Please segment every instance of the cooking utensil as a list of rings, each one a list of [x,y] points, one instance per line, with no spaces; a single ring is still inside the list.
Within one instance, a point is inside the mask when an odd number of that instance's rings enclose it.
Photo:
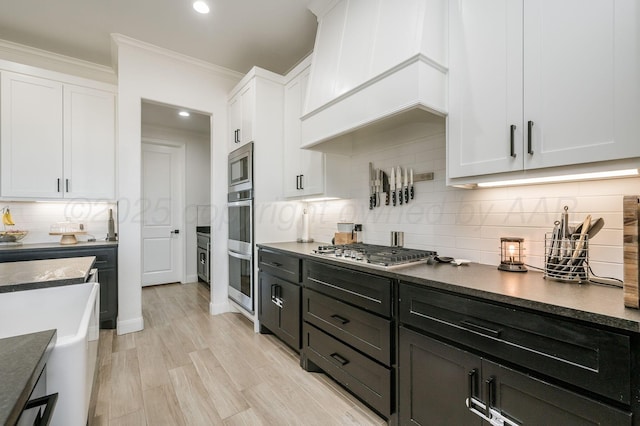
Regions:
[[[390,202],[390,187],[389,180],[388,176],[386,172],[382,171],[382,189],[385,194],[385,205],[389,206]]]
[[[404,184],[403,188],[405,204],[409,202],[409,195],[408,176],[408,170],[409,169],[405,168],[404,173]]]
[[[398,201],[401,206],[403,204],[402,185],[402,171],[400,166],[397,167],[396,176],[396,187],[398,191]]]
[[[376,207],[378,207],[382,205],[380,198],[381,187],[382,183],[382,178],[381,171],[380,169],[376,169],[376,178],[375,182],[376,192]]]
[[[557,248],[559,247],[560,241],[559,243],[560,237],[560,226],[561,222],[557,220],[554,223],[554,228],[552,233],[549,251],[547,258],[547,264],[557,263],[557,254],[558,256]]]
[[[603,228],[604,224],[604,220],[600,217],[591,223],[591,225],[587,231],[588,239],[590,240]]]
[[[587,235],[587,231],[591,225],[591,215],[587,215],[582,224],[581,228],[581,232],[575,247],[572,254],[570,263],[573,267],[577,263],[576,261],[581,253],[585,243],[585,239]]]
[[[413,174],[413,170],[411,167],[410,172],[410,198],[413,199],[414,199],[414,187]]]
[[[396,187],[395,168],[393,167],[391,168],[390,181],[390,187],[392,199],[392,205],[396,207]]]
[[[375,205],[375,173],[373,167],[373,165],[370,161],[369,165],[370,179],[370,200],[369,209],[372,210]]]

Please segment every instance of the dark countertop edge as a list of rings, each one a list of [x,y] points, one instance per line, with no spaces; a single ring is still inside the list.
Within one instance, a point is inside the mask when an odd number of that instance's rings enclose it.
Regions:
[[[110,241],[101,240],[93,242],[81,241],[76,244],[64,245],[57,242],[43,243],[28,243],[20,245],[12,245],[0,246],[0,253],[4,251],[20,251],[58,249],[70,249],[104,247],[109,247],[118,246],[118,241]]]
[[[289,253],[299,257],[359,271],[378,275],[398,280],[407,283],[425,286],[458,294],[520,307],[525,309],[557,315],[568,318],[636,333],[640,332],[640,322],[593,312],[567,307],[529,299],[525,299],[504,294],[472,288],[457,284],[409,276],[401,273],[402,269],[382,269],[366,266],[366,264],[349,263],[329,258],[323,258],[307,253],[295,251],[279,246],[281,244],[294,244],[293,243],[262,243],[256,244],[257,247]],[[325,244],[316,241],[313,246]]]
[[[54,259],[43,259],[47,261],[67,261],[73,259],[78,259],[91,258],[93,259],[90,266],[86,270],[84,277],[60,279],[47,281],[42,281],[27,283],[23,283],[0,285],[0,294],[5,293],[28,290],[39,289],[60,286],[78,284],[86,282],[93,268],[95,268],[96,258],[95,256],[85,256],[81,257],[66,258]],[[14,264],[24,262],[39,262],[39,260],[28,261],[12,262]]]
[[[2,423],[2,414],[0,412],[0,424],[4,424],[11,425],[17,422],[22,412],[23,408],[29,400],[33,388],[37,382],[44,367],[48,361],[49,357],[55,346],[57,338],[57,329],[52,329],[20,336],[12,336],[15,338],[25,338],[32,335],[41,334],[43,335],[48,334],[50,335],[49,340],[38,361],[34,367],[30,375],[27,379],[24,387],[21,391],[12,409]]]

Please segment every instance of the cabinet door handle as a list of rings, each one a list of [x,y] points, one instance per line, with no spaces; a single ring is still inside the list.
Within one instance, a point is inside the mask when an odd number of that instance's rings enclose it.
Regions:
[[[59,177],[57,180],[57,192],[61,192],[60,186],[61,180]]]
[[[69,179],[65,179],[65,189],[68,194],[69,191]]]
[[[516,157],[515,148],[515,135],[516,125],[511,125],[510,128],[510,156],[514,158]]]
[[[533,121],[528,121],[528,154],[533,155],[534,153],[532,147],[532,131],[534,123]]]
[[[330,355],[330,357],[337,361],[342,366],[344,366],[348,364],[349,362],[350,361],[341,356],[337,353],[334,353]]]
[[[300,175],[296,175],[296,189],[299,190],[300,188]]]
[[[474,331],[497,338],[501,336],[500,335],[502,330],[497,330],[477,324],[467,320],[463,320],[459,323]]]
[[[302,173],[300,176],[300,189],[302,190],[304,189],[303,180],[304,175]]]
[[[24,408],[25,410],[45,405],[44,413],[40,410],[34,422],[34,425],[41,425],[45,426],[49,424],[53,413],[53,410],[57,402],[58,397],[58,393],[54,393],[49,395],[32,400],[28,401]]]
[[[240,129],[235,130],[237,131],[237,143],[240,143],[241,141],[240,133]]]
[[[343,325],[345,325],[349,323],[351,321],[337,314],[332,314],[331,317],[339,322]]]
[[[491,376],[490,378],[486,379],[485,384],[486,396],[485,411],[485,415],[490,418],[492,417],[491,411],[491,407],[495,404],[495,396],[494,392],[495,388],[495,377]]]

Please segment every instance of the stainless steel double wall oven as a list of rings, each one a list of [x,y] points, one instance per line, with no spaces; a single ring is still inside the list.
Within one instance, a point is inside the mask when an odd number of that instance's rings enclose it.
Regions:
[[[253,270],[253,249],[254,245],[253,232],[253,143],[248,143],[229,154],[228,174],[229,178],[228,205],[228,251],[229,273],[229,298],[251,313],[254,313]]]

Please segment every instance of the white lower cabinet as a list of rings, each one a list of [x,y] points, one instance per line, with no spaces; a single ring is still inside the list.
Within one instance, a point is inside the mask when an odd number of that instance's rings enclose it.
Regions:
[[[636,143],[640,127],[637,117],[640,113],[640,53],[637,48],[640,38],[634,21],[638,8],[633,0],[607,0],[585,3],[579,0],[488,0],[480,2],[473,0],[450,1],[450,104],[448,120],[448,178],[457,178],[640,157],[640,144]]]
[[[306,197],[347,197],[346,193],[348,173],[348,157],[309,150],[301,149],[301,119],[308,87],[310,67],[308,58],[298,68],[289,73],[295,75],[285,84],[284,101],[284,194],[285,198]]]
[[[46,199],[76,198],[115,200],[115,95],[110,92],[72,85],[37,77],[2,71],[1,75],[0,148],[2,169],[1,173],[0,196],[5,198]]]

